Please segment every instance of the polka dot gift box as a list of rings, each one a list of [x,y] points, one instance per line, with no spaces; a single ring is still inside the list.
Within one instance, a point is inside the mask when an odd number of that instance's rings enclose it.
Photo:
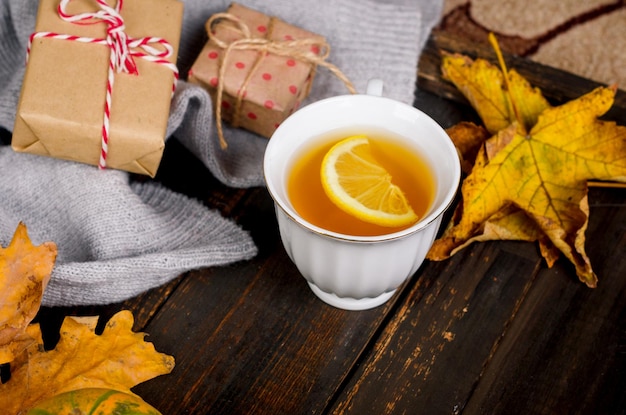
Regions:
[[[212,97],[222,145],[226,145],[221,132],[221,120],[228,122],[233,126],[247,129],[265,137],[269,138],[280,123],[299,106],[308,93],[318,64],[323,62],[327,48],[324,37],[288,24],[275,17],[271,17],[233,2],[226,12],[212,16],[205,24],[209,39],[189,71],[188,80],[205,88]]]

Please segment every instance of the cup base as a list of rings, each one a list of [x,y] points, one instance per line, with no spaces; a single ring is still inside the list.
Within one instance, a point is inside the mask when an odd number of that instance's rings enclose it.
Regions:
[[[384,303],[390,299],[395,292],[395,290],[384,293],[376,297],[359,299],[347,297],[340,297],[334,294],[325,292],[312,283],[308,282],[311,289],[316,296],[326,303],[337,308],[354,311],[364,310],[374,308]]]

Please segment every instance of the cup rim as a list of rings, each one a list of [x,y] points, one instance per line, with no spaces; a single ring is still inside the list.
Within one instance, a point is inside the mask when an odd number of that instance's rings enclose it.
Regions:
[[[325,229],[314,224],[304,219],[280,197],[275,183],[268,179],[271,171],[268,161],[272,149],[276,144],[270,138],[266,147],[263,162],[263,170],[265,185],[276,206],[291,220],[311,232],[329,238],[343,241],[369,243],[400,239],[416,233],[427,227],[433,222],[443,215],[453,202],[461,183],[460,159],[456,158],[456,163],[452,163],[454,168],[452,182],[456,182],[455,186],[450,187],[441,197],[442,202],[437,207],[433,208],[413,225],[403,230],[379,235],[363,236],[346,234]],[[289,119],[301,111],[309,111],[318,106],[325,105],[330,102],[348,99],[370,99],[390,101],[395,105],[399,104],[407,107],[425,117],[428,122],[434,124],[436,129],[440,129],[444,136],[446,145],[454,154],[458,154],[456,148],[444,129],[433,119],[417,107],[387,97],[362,94],[343,95],[326,98],[307,105],[295,112],[289,117],[277,128],[272,137],[283,129],[290,123]]]

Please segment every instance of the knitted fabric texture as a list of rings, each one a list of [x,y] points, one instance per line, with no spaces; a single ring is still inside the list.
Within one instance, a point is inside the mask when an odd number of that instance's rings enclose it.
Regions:
[[[152,180],[134,181],[129,173],[113,170],[100,171],[93,166],[23,153],[15,153],[6,143],[0,146],[0,245],[7,246],[20,220],[26,224],[34,244],[55,241],[60,252],[43,300],[44,305],[89,305],[119,302],[165,283],[189,270],[253,259],[258,249],[248,233],[230,219],[224,218],[212,207],[173,191]],[[418,57],[431,29],[441,16],[441,3],[428,0],[320,0],[313,3],[307,0],[240,0],[242,4],[324,36],[331,46],[330,62],[339,67],[361,93],[370,78],[383,78],[386,96],[408,103],[413,102]],[[228,9],[229,1],[186,0],[178,64],[182,77],[172,101],[166,141],[177,140],[201,161],[219,181],[229,186],[242,188],[263,186],[262,159],[267,140],[244,130],[224,126],[229,148],[221,150],[216,130],[210,98],[205,91],[184,81],[184,77],[206,40],[204,24],[211,15]],[[27,42],[35,24],[37,0],[8,0],[0,3],[0,127],[9,132],[13,128],[23,75]],[[304,104],[328,97],[347,93],[345,84],[322,68],[318,71],[311,93]]]

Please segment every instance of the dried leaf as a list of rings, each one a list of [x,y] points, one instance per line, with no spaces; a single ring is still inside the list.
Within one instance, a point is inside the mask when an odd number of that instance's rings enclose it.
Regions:
[[[507,128],[515,120],[519,120],[526,129],[536,124],[538,115],[544,110],[551,106],[543,96],[540,90],[531,86],[528,81],[514,70],[509,70],[507,80],[500,69],[487,61],[482,59],[473,60],[461,54],[452,54],[444,53],[442,65],[443,76],[454,83],[476,110],[489,133],[494,134],[503,129]]]
[[[472,169],[478,153],[481,148],[490,135],[484,127],[470,122],[461,122],[446,129],[446,132],[453,142],[458,151],[463,173],[468,174]]]
[[[38,339],[30,336],[26,329],[39,310],[43,293],[48,282],[56,259],[57,249],[55,243],[47,242],[38,246],[33,245],[29,238],[26,225],[20,222],[9,245],[5,248],[0,247],[0,364],[10,362],[30,344]]]
[[[434,244],[428,256],[432,260],[445,259],[473,241],[500,239],[538,240],[542,254],[550,266],[555,262],[557,250],[574,264],[579,279],[591,287],[596,287],[597,280],[584,248],[589,209],[587,202],[587,181],[592,179],[626,181],[626,127],[598,119],[612,106],[616,88],[598,88],[584,96],[558,107],[549,106],[538,89],[533,88],[514,71],[509,71],[506,79],[496,67],[483,60],[472,61],[468,58],[449,54],[444,58],[443,71],[466,95],[485,123],[487,129],[494,134],[478,152],[473,169],[463,182],[461,212],[456,214],[454,222]]]
[[[61,328],[60,339],[54,350],[44,351],[41,343],[32,345],[21,355],[11,363],[11,377],[9,381],[0,385],[0,407],[5,415],[19,414],[21,410],[28,409],[40,401],[63,392],[85,388],[95,387],[112,389],[128,393],[133,386],[160,375],[170,373],[174,366],[173,357],[157,352],[152,344],[144,341],[145,334],[132,332],[133,321],[132,312],[122,310],[110,319],[101,335],[97,335],[94,331],[97,317],[84,318],[66,317]],[[35,332],[39,331],[38,325],[31,325],[29,329]]]

